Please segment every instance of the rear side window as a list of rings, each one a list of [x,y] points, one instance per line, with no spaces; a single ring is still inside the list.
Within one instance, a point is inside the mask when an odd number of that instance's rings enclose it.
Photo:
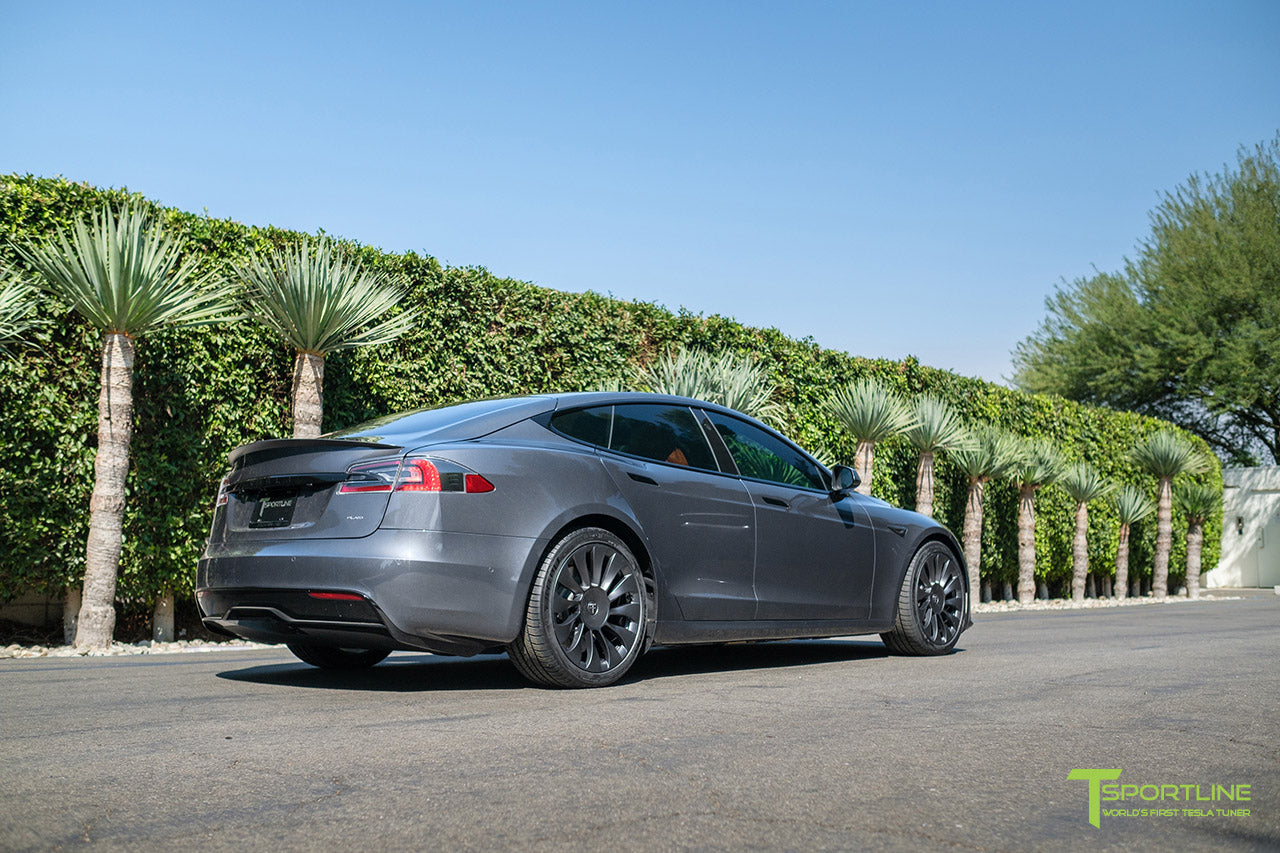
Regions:
[[[655,461],[712,471],[718,470],[706,438],[688,407],[653,404],[628,404],[615,406],[614,418],[610,449]]]
[[[603,406],[557,413],[553,416],[550,423],[555,430],[572,438],[601,447],[608,447],[613,406]]]
[[[798,451],[772,434],[745,422],[714,412],[708,412],[709,417],[730,451],[741,475],[748,478],[813,489],[827,490],[825,479],[816,464]]]

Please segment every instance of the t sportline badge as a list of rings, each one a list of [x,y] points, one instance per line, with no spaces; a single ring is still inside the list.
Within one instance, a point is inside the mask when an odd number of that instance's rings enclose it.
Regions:
[[[1086,768],[1070,770],[1067,779],[1088,781],[1089,807],[1089,823],[1099,829],[1101,816],[1116,817],[1250,817],[1250,809],[1234,807],[1236,803],[1251,801],[1251,784],[1213,785],[1187,784],[1120,784],[1115,782],[1121,775],[1122,769],[1099,769]],[[1103,802],[1116,803],[1136,800],[1144,804],[1140,807],[1102,808]]]

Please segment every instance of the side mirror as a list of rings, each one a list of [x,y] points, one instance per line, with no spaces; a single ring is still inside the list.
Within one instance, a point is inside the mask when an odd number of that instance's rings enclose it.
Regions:
[[[831,493],[833,498],[841,498],[857,488],[861,482],[860,476],[854,468],[842,465],[837,465],[832,470],[832,486]]]

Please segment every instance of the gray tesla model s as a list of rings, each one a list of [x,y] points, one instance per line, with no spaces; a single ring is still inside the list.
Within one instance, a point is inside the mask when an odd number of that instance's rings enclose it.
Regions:
[[[845,466],[829,470],[770,427],[732,410],[692,399],[648,394],[598,392],[483,400],[395,415],[315,439],[263,440],[234,450],[219,489],[210,537],[198,568],[197,598],[206,626],[218,634],[287,645],[303,661],[324,668],[370,667],[398,648],[461,656],[504,649],[520,672],[537,683],[558,687],[602,686],[618,680],[651,644],[669,645],[878,633],[893,652],[917,655],[946,654],[970,623],[966,569],[953,534],[933,520],[857,493],[858,474]]]

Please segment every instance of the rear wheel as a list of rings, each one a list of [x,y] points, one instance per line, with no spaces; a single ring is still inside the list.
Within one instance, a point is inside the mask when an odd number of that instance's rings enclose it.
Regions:
[[[953,649],[958,639],[965,618],[967,587],[959,560],[945,544],[936,541],[927,543],[916,552],[905,575],[898,599],[896,621],[892,630],[879,635],[890,650],[899,654],[920,656],[945,654]]]
[[[529,679],[548,686],[572,688],[605,686],[622,678],[646,645],[646,617],[649,606],[646,580],[634,555],[621,539],[602,528],[583,528],[567,534],[555,544],[537,569],[521,634],[507,651],[517,669]]]
[[[289,650],[303,662],[323,669],[340,670],[357,670],[371,667],[382,661],[389,655],[390,651],[294,644],[288,644]]]

